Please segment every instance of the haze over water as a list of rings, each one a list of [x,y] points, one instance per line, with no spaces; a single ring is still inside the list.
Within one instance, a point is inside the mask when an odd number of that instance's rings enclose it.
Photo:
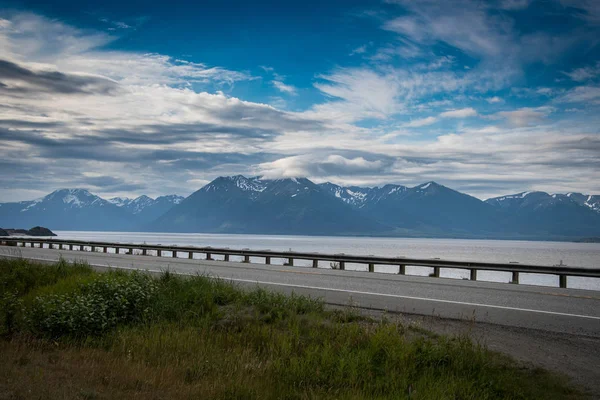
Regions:
[[[212,234],[196,233],[192,234],[174,233],[108,232],[56,231],[59,239],[90,240],[129,243],[139,243],[241,249],[310,252],[329,254],[343,253],[357,255],[373,255],[386,257],[437,258],[448,260],[475,261],[504,263],[513,262],[541,265],[555,265],[561,262],[565,265],[590,268],[600,268],[600,243],[543,242],[527,241],[446,239],[348,237]],[[558,278],[553,276],[529,274],[521,274],[521,283],[558,286]],[[600,279],[569,277],[569,287],[600,290]],[[509,281],[510,273],[479,271],[477,279],[495,281]],[[457,278],[468,277],[468,271],[442,270],[442,276]],[[426,275],[431,271],[427,268],[407,267],[407,274]],[[388,266],[377,266],[377,272],[397,273],[397,267]],[[346,265],[346,269],[366,269],[365,265]],[[309,262],[297,261],[297,266],[308,266]],[[320,266],[326,267],[328,263],[321,263]]]

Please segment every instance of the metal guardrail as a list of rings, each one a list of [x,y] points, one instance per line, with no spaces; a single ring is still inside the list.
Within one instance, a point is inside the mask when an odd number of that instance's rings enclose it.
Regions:
[[[496,271],[513,273],[511,283],[519,284],[519,273],[528,273],[557,275],[559,279],[559,285],[562,289],[567,287],[567,276],[574,276],[600,278],[600,269],[594,269],[579,267],[551,266],[535,265],[515,263],[493,263],[395,257],[360,256],[341,254],[329,254],[298,252],[286,252],[266,250],[243,250],[223,248],[120,243],[89,241],[51,239],[31,238],[0,238],[0,245],[13,246],[43,247],[64,249],[67,245],[69,250],[84,250],[88,248],[95,252],[98,247],[105,253],[110,249],[115,249],[115,253],[122,254],[121,250],[126,249],[125,254],[134,254],[134,250],[140,251],[142,255],[149,255],[148,251],[156,251],[156,256],[161,257],[164,251],[171,252],[171,257],[177,257],[180,252],[188,253],[188,258],[193,259],[193,254],[206,254],[206,259],[211,261],[214,254],[224,256],[223,261],[229,261],[229,256],[243,256],[243,262],[250,263],[250,257],[265,258],[265,264],[271,264],[271,258],[287,259],[286,265],[293,266],[295,260],[312,260],[312,266],[317,269],[319,261],[330,261],[338,264],[340,270],[345,270],[345,263],[363,264],[368,265],[368,272],[375,272],[375,265],[398,265],[400,274],[405,274],[406,265],[433,268],[432,277],[440,277],[440,268],[470,270],[470,280],[477,280],[477,271]]]

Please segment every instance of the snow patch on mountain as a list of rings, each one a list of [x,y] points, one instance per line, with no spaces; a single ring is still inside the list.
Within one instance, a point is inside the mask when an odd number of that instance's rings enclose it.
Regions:
[[[107,200],[107,201],[112,204],[116,205],[117,207],[121,207],[126,206],[131,203],[132,199],[127,197],[115,197],[113,198]]]

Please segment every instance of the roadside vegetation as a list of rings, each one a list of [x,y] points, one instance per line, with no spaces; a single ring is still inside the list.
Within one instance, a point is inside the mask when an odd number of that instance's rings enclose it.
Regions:
[[[344,311],[328,311],[319,300],[293,295],[289,296],[260,289],[244,290],[230,283],[201,276],[181,277],[168,272],[156,277],[141,273],[113,272],[97,273],[84,264],[69,264],[63,261],[51,266],[26,261],[0,259],[0,398],[116,399],[121,398],[158,399],[310,399],[576,399],[584,397],[563,378],[542,370],[521,366],[505,356],[491,352],[463,337],[438,336],[419,328],[407,327],[390,321],[365,318],[349,309]]]

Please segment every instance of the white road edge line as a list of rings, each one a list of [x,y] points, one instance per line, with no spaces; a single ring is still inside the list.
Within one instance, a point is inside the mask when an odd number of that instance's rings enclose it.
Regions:
[[[503,306],[475,303],[455,301],[451,300],[436,299],[390,294],[379,293],[332,288],[303,285],[291,284],[232,278],[225,278],[216,276],[216,278],[229,281],[289,287],[338,292],[396,298],[433,302],[471,306],[499,309],[555,315],[588,319],[596,320],[600,320],[600,317],[549,311],[522,308]],[[131,270],[139,270],[156,273],[164,272],[164,270],[139,269],[139,268],[116,266],[93,264],[88,264],[93,267],[122,269]],[[173,271],[176,275],[196,276],[197,274]],[[58,260],[38,258],[28,258],[28,259],[44,261],[58,261]],[[18,256],[2,255],[4,257],[22,258]]]

